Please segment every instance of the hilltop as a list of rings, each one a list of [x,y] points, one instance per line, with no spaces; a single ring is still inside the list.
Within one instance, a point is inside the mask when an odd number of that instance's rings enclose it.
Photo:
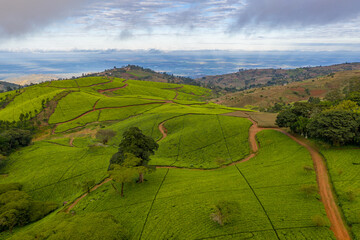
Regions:
[[[299,82],[294,82],[287,84],[275,86],[260,87],[242,91],[227,94],[214,100],[214,102],[235,107],[243,107],[247,105],[257,106],[261,108],[267,108],[274,105],[276,103],[284,103],[286,104],[303,100],[307,100],[312,97],[324,98],[326,94],[332,91],[337,90],[342,91],[349,86],[350,81],[360,81],[360,73],[359,69],[354,71],[347,71],[332,73],[326,76],[313,78]]]
[[[177,76],[163,72],[157,72],[150,69],[134,65],[129,65],[124,67],[118,68],[115,67],[112,69],[105,70],[104,72],[90,74],[87,76],[107,76],[121,78],[126,79],[130,79],[150,81],[159,82],[170,83],[183,84],[187,84],[200,86],[200,83],[196,82],[193,78]]]
[[[217,86],[231,91],[247,89],[258,87],[277,85],[284,85],[292,82],[296,82],[328,75],[337,72],[355,70],[360,70],[360,63],[347,63],[343,64],[339,64],[330,66],[306,67],[293,69],[255,69],[245,70],[241,69],[237,72],[223,75],[207,76],[195,80],[204,86],[211,87],[215,87]]]

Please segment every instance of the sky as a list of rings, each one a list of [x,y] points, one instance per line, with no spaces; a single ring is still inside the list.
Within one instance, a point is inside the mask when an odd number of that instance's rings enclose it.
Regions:
[[[125,49],[132,50],[145,50],[156,49],[165,51],[182,50],[230,50],[263,51],[360,51],[360,0],[303,0],[299,1],[281,0],[131,0],[105,0],[101,1],[87,0],[0,0],[0,51],[57,51]]]

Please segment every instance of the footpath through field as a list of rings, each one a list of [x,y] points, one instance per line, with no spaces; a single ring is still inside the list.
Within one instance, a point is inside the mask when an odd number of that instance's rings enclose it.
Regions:
[[[331,224],[331,229],[338,240],[349,240],[351,239],[345,224],[335,200],[325,162],[320,153],[303,141],[283,130],[278,128],[259,128],[257,122],[244,112],[236,112],[225,115],[240,117],[247,117],[253,124],[249,130],[249,141],[252,152],[248,157],[239,161],[220,167],[222,168],[234,165],[243,162],[248,161],[256,156],[258,152],[258,144],[255,135],[261,131],[269,129],[278,131],[286,135],[299,144],[305,147],[310,152],[314,165],[316,173],[320,196]],[[167,137],[167,130],[164,125],[166,121],[159,124],[159,129],[162,134],[160,141]],[[87,193],[86,193],[74,201],[65,211],[68,213],[71,209],[75,207],[80,200],[87,196]],[[90,191],[92,192],[102,185],[112,180],[108,178],[99,184],[93,187]],[[170,166],[156,166],[156,168],[179,169],[183,169],[185,168]],[[194,170],[217,170],[215,169],[191,169]]]
[[[330,181],[329,176],[324,158],[320,154],[320,153],[305,142],[298,138],[281,129],[277,128],[259,128],[257,123],[250,116],[243,112],[236,112],[231,116],[245,117],[246,115],[249,120],[253,122],[253,125],[250,129],[249,136],[249,140],[252,148],[254,152],[257,152],[258,148],[257,142],[255,137],[257,133],[263,130],[269,129],[278,131],[286,135],[299,144],[303,146],[308,150],[311,155],[314,165],[316,173],[320,196],[331,224],[331,229],[334,233],[335,237],[340,240],[347,240],[351,239],[348,231],[344,221],[341,215],[340,210],[338,206],[335,201],[334,194],[332,190],[332,186]]]

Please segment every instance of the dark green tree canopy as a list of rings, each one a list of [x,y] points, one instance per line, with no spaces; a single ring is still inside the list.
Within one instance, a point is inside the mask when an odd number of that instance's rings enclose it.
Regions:
[[[352,100],[350,101],[356,102],[360,107],[360,92],[352,92],[350,93],[346,96],[347,101],[348,100]]]
[[[297,121],[297,117],[295,113],[294,113],[289,109],[290,110],[286,110],[279,113],[276,120],[276,124],[280,127],[289,127],[294,123]]]
[[[341,145],[349,143],[353,143],[356,136],[358,134],[359,128],[358,114],[348,111],[341,111],[338,110],[334,111],[327,111],[322,113],[318,115],[309,123],[308,128],[309,133],[312,137],[321,139],[329,142],[336,146]]]
[[[132,127],[123,133],[123,139],[119,145],[118,152],[114,154],[111,160],[111,164],[120,164],[124,161],[125,157],[125,153],[131,153],[136,157],[141,159],[140,165],[146,166],[149,160],[151,155],[153,155],[159,146],[154,139],[148,136],[144,135],[140,129],[136,127]]]
[[[20,147],[24,147],[29,145],[30,144],[32,139],[32,135],[30,131],[26,130],[18,129],[9,129],[11,130],[6,130],[0,133],[0,154],[7,155],[8,155],[12,152]]]

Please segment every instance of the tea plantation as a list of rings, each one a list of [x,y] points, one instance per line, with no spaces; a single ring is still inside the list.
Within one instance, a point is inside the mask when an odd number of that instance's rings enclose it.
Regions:
[[[15,94],[13,100],[0,110],[0,120],[18,122],[21,114],[27,115],[39,129],[30,146],[22,148],[8,156],[5,165],[0,168],[0,184],[20,183],[34,201],[51,201],[59,205],[56,211],[36,222],[23,226],[16,226],[12,234],[5,230],[0,233],[0,239],[64,239],[62,234],[67,231],[73,239],[85,239],[73,233],[77,231],[84,232],[87,239],[286,239],[335,239],[323,205],[316,189],[317,184],[315,171],[306,171],[306,167],[313,168],[312,157],[306,149],[284,134],[274,130],[259,131],[256,136],[260,149],[255,155],[249,144],[249,132],[254,125],[249,119],[223,115],[235,111],[251,111],[246,109],[230,108],[209,102],[211,90],[195,86],[100,77],[85,78],[48,82],[28,87]],[[125,183],[123,199],[116,191],[122,185],[109,180],[93,191],[79,199],[86,191],[85,185],[90,183],[91,187],[102,182],[109,177],[108,172],[110,158],[116,153],[123,133],[131,127],[138,127],[146,135],[158,142],[159,148],[148,163],[154,170],[145,175],[145,183]],[[332,179],[347,221],[351,224],[355,236],[359,234],[359,200],[349,201],[349,191],[358,189],[358,150],[349,149],[341,152],[329,150],[323,152],[328,161]],[[231,220],[225,224],[217,223],[214,213],[221,203],[231,207]],[[95,136],[100,129],[116,131],[116,135],[105,145]],[[69,214],[63,212],[78,198]],[[238,162],[250,156],[254,156],[248,162]],[[310,187],[316,191],[307,191]]]

